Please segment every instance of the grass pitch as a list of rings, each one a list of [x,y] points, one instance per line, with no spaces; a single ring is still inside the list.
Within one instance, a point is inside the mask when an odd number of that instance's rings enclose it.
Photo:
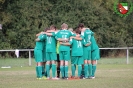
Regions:
[[[16,59],[0,59],[0,66],[11,66],[11,68],[0,68],[0,88],[133,88],[133,61],[132,57],[130,60],[130,64],[127,65],[125,61],[126,60],[121,58],[107,59],[102,59],[98,61],[97,69],[96,73],[96,77],[95,79],[91,79],[73,80],[37,80],[35,74],[35,63],[33,59],[32,62],[32,66],[28,66],[28,59],[18,59],[14,58]],[[69,75],[71,75],[70,66],[69,67]]]

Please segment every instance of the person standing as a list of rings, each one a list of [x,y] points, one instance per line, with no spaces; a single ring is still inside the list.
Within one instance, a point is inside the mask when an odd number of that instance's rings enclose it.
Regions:
[[[42,79],[43,75],[42,72],[43,74],[43,62],[45,61],[44,58],[43,52],[44,46],[45,48],[44,42],[46,39],[46,35],[42,34],[38,35],[38,38],[36,40],[36,44],[34,50],[34,54],[35,60],[37,64],[36,65],[36,73],[37,79]]]
[[[93,33],[89,28],[85,28],[84,24],[82,23],[81,22],[78,26],[78,27],[81,32],[81,34],[84,38],[86,42],[90,44],[89,46],[84,46],[84,50],[83,48],[84,52],[83,51],[84,54],[83,56],[84,60],[84,68],[85,78],[89,78],[92,74],[92,70],[91,57],[91,38],[93,34]]]
[[[66,45],[62,45],[62,43],[59,47],[59,51],[60,63],[60,69],[62,77],[62,79],[68,79],[68,62],[70,59],[70,46]],[[56,37],[56,39],[60,42],[68,42],[71,36],[72,36],[72,31],[71,33],[68,29],[67,31],[68,27],[68,25],[64,23],[61,25],[62,30],[61,28],[61,30],[57,32]]]
[[[56,42],[55,35],[56,27],[53,25],[51,25],[50,28],[51,29],[46,32],[43,33],[46,34],[46,65],[47,79],[50,79],[50,65],[52,65],[52,79],[55,80],[59,78],[56,78],[56,62],[57,58],[56,49]]]
[[[94,37],[95,36],[92,36],[91,41],[92,42],[91,47],[91,56],[92,70],[92,76],[91,74],[90,78],[93,79],[95,78],[95,74],[97,65],[95,64],[97,64],[96,61],[100,59],[100,53],[98,45]]]

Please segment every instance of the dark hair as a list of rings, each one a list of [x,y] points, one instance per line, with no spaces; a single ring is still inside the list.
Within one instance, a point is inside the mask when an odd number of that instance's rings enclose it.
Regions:
[[[81,22],[78,26],[78,28],[83,28],[84,26],[83,22],[82,24]]]
[[[54,28],[56,30],[57,29],[55,25],[51,25],[50,28],[50,29]]]
[[[81,32],[78,28],[74,30],[76,32],[74,33],[81,34]]]
[[[45,28],[44,31],[45,32],[48,30],[50,30],[50,28]]]

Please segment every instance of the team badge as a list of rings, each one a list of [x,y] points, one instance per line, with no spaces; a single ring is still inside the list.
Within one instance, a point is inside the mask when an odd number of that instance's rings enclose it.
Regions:
[[[133,4],[131,0],[127,0],[126,2],[121,2],[118,0],[114,3],[114,9],[117,14],[122,17],[126,17],[127,16],[131,13],[133,9],[133,5],[131,4]]]

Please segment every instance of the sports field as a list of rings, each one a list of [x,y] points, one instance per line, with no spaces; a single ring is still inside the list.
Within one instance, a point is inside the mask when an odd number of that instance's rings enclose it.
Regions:
[[[0,88],[133,88],[133,58],[131,58],[129,59],[129,63],[127,66],[126,62],[126,59],[124,58],[100,58],[102,59],[98,61],[96,76],[96,78],[95,79],[91,79],[73,80],[42,80],[37,80],[35,76],[35,63],[33,58],[32,61],[32,66],[28,66],[28,59],[18,58],[11,59],[7,58],[3,59],[0,58],[0,67],[5,66],[11,66],[11,68],[0,68]],[[69,68],[69,75],[71,75],[71,72]],[[69,67],[70,69],[70,66]]]

